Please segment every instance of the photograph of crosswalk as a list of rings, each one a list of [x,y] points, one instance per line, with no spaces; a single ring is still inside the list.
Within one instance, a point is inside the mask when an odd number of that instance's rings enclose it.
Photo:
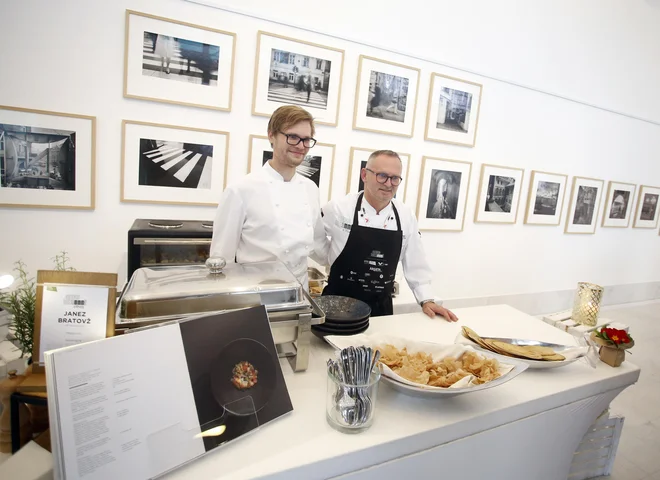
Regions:
[[[210,189],[212,180],[213,146],[142,138],[140,138],[139,185],[159,187],[175,187],[199,189]]]
[[[218,78],[218,69],[220,48],[217,46],[145,31],[143,41],[143,52],[142,75],[202,85],[217,86]]]
[[[320,180],[322,164],[322,157],[320,156],[307,155],[300,165],[296,169],[297,173],[306,177],[313,181],[319,188],[320,185]],[[273,151],[263,151],[262,164],[264,164],[273,157]]]
[[[329,85],[332,62],[329,60],[277,49],[271,49],[271,55],[270,72],[268,82],[268,100],[281,103],[314,107],[323,109],[327,108]]]

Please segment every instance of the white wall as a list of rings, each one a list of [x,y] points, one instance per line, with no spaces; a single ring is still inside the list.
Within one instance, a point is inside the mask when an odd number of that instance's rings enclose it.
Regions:
[[[97,208],[91,212],[0,208],[1,247],[0,271],[9,270],[16,259],[24,259],[32,271],[50,267],[50,257],[66,248],[76,269],[125,273],[126,233],[135,218],[213,219],[214,208],[125,204],[119,203],[121,119],[141,120],[231,131],[228,179],[234,181],[247,171],[248,134],[264,134],[268,118],[250,116],[257,29],[265,30],[346,49],[339,127],[318,127],[317,139],[337,145],[333,181],[333,196],[344,194],[350,147],[390,148],[412,154],[406,203],[415,208],[422,154],[474,162],[463,233],[426,232],[423,237],[436,278],[437,292],[446,299],[570,289],[581,279],[605,285],[660,281],[660,236],[653,230],[597,228],[596,235],[564,235],[562,227],[536,227],[521,224],[531,169],[660,186],[660,126],[508,84],[334,39],[179,0],[92,0],[28,1],[0,3],[4,40],[0,46],[0,104],[97,116]],[[660,65],[660,29],[651,30],[652,21],[659,24],[660,10],[641,0],[627,2],[625,7],[614,1],[567,2],[501,2],[498,10],[487,1],[460,2],[460,11],[448,2],[434,2],[431,11],[422,10],[422,2],[379,2],[368,8],[358,2],[334,1],[335,10],[292,0],[285,2],[227,2],[314,28],[318,24],[324,29],[408,51],[639,116],[660,121]],[[123,98],[124,9],[128,8],[231,31],[238,33],[232,113],[223,113]],[[420,67],[422,72],[414,138],[407,139],[351,130],[358,57],[362,53]],[[477,146],[471,149],[423,141],[429,78],[433,71],[484,83]],[[517,225],[472,224],[480,166],[483,162],[526,168]]]
[[[496,0],[432,0],[411,0],[404,2],[396,0],[332,0],[330,8],[304,0],[289,0],[282,2],[267,0],[189,0],[195,2],[218,5],[326,33],[417,56],[572,98],[660,122],[660,96],[657,92],[660,76],[660,0]]]

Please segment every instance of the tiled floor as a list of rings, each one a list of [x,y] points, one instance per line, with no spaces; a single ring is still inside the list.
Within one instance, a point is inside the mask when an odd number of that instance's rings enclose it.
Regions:
[[[631,334],[635,340],[635,346],[627,358],[642,368],[639,382],[627,389],[615,399],[611,406],[611,412],[626,417],[612,475],[597,478],[604,480],[660,480],[660,356],[656,347],[660,342],[660,301],[634,305],[605,308],[603,314],[606,318],[629,325]],[[0,454],[0,463],[10,456],[7,454]]]
[[[600,479],[621,480],[660,480],[660,359],[657,346],[660,342],[660,302],[607,308],[603,314],[606,318],[627,324],[636,343],[627,359],[642,368],[638,383],[626,389],[611,403],[611,411],[626,417],[612,475],[608,477],[599,477]]]

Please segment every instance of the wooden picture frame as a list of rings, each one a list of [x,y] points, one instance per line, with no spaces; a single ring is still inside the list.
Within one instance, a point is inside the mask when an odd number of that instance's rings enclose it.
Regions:
[[[585,177],[574,177],[571,192],[571,201],[566,220],[566,224],[564,232],[568,234],[594,234],[596,229],[597,219],[600,209],[600,202],[604,184],[604,180]]]
[[[317,142],[315,146],[311,148],[302,164],[297,168],[297,172],[313,181],[319,189],[319,197],[320,205],[322,206],[329,201],[332,193],[332,186],[334,167],[335,149],[335,145]],[[257,135],[252,134],[249,138],[248,173],[258,170],[270,158],[266,158],[266,153],[270,151],[272,159],[272,150],[267,136]],[[320,171],[318,177],[316,174]]]
[[[614,228],[626,228],[630,226],[630,221],[633,215],[633,205],[635,197],[636,185],[622,182],[609,181],[607,192],[605,198],[603,213],[601,222],[601,226],[605,228],[611,227]]]
[[[46,335],[50,337],[46,343],[49,349],[60,348],[78,343],[77,341],[66,340],[61,345],[44,330],[44,324],[48,322],[50,331],[55,327],[60,328],[69,321],[79,330],[75,335],[76,340],[82,338],[85,342],[113,336],[115,328],[115,312],[118,274],[70,271],[48,270],[39,270],[37,274],[36,295],[32,359],[33,359],[33,373],[44,373],[43,354],[46,350],[42,336]],[[53,318],[44,319],[44,307],[48,302],[48,308],[63,309],[63,318]],[[98,318],[94,313],[101,315],[104,310],[106,316],[104,324],[99,324]],[[45,291],[57,294],[55,298],[45,301]],[[89,299],[94,299],[94,305],[86,304]],[[79,310],[93,308],[91,316],[87,311]],[[70,309],[72,314],[67,316],[66,309]],[[103,299],[106,299],[105,311],[103,307]],[[58,305],[61,300],[66,306]],[[81,329],[91,330],[81,333]],[[78,317],[78,313],[85,314]]]
[[[517,220],[524,176],[524,169],[497,165],[482,164],[474,221],[476,223],[516,224]]]
[[[635,219],[633,224],[633,228],[647,228],[654,229],[658,227],[658,220],[660,208],[658,200],[660,197],[660,187],[656,187],[645,185],[640,185],[635,214]],[[649,215],[650,211],[647,211],[652,209],[652,215]]]
[[[560,226],[567,186],[568,176],[563,174],[545,172],[533,170],[531,174],[524,220],[524,224],[529,225],[556,226]]]
[[[439,142],[470,147],[475,147],[483,86],[478,83],[437,73],[432,73],[430,82],[425,134],[425,140]]]
[[[229,132],[146,122],[122,120],[122,145],[120,201],[125,202],[182,205],[216,206],[226,183],[226,175],[228,162]]]
[[[349,168],[346,189],[346,193],[357,193],[363,189],[359,187],[364,185],[361,179],[361,171],[364,167],[369,157],[376,149],[369,149],[358,147],[351,147],[350,154]],[[404,202],[406,197],[410,165],[410,154],[406,153],[397,152],[402,162],[402,175],[403,179],[397,190],[396,198]]]
[[[95,208],[96,117],[66,113],[0,105],[0,163],[4,166],[0,179],[0,207],[74,209],[91,210]]]
[[[316,124],[334,126],[338,124],[344,59],[344,50],[260,30],[257,35],[257,53],[255,64],[252,110],[253,115],[270,117],[278,107],[286,105],[298,105],[313,115]]]
[[[354,109],[353,129],[407,137],[413,137],[415,121],[421,69],[368,56],[360,55],[359,60],[356,94]]]
[[[125,21],[124,79],[123,92],[124,98],[130,98],[230,112],[232,106],[233,78],[235,59],[236,33],[126,9]]]
[[[417,213],[419,230],[453,231],[458,232],[463,231],[466,214],[466,208],[469,192],[472,164],[471,162],[424,156],[421,169],[417,203]]]

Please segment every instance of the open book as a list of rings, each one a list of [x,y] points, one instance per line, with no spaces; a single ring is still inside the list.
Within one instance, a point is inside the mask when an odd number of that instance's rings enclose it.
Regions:
[[[49,409],[55,476],[62,479],[142,479],[153,478],[192,460],[293,410],[280,366],[265,308],[262,306],[207,315],[148,328],[132,333],[47,352],[45,356]]]

